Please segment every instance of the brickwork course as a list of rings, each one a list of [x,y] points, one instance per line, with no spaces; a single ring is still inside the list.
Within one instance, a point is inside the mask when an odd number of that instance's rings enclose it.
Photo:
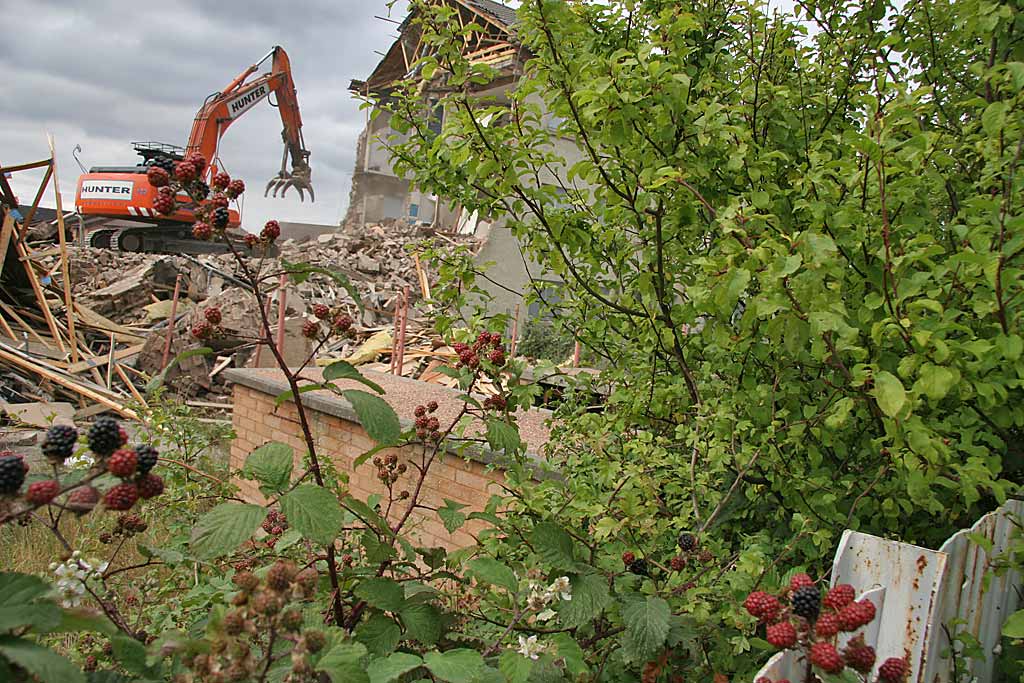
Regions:
[[[301,472],[306,447],[294,402],[275,405],[275,398],[288,389],[282,373],[275,370],[230,370],[228,379],[233,383],[233,426],[237,436],[232,444],[230,463],[232,470],[240,470],[253,450],[268,442],[281,442],[295,450],[295,472]],[[348,474],[350,494],[362,500],[373,494],[386,495],[387,489],[377,478],[375,467],[369,462],[353,469],[354,460],[376,445],[362,426],[348,402],[329,391],[313,391],[302,395],[319,455],[330,458],[338,472]],[[424,485],[420,502],[432,508],[445,506],[446,499],[466,506],[464,514],[483,510],[491,495],[499,493],[504,474],[493,453],[476,450],[467,457],[450,452],[434,461]],[[436,414],[442,425],[447,425],[458,413],[461,405],[460,394],[447,388],[402,377],[367,371],[365,375],[385,389],[384,399],[395,409],[404,427],[411,423],[415,406],[433,400],[439,404]],[[461,548],[472,544],[475,536],[487,525],[480,520],[470,520],[452,535],[448,532],[437,513],[429,510],[417,510],[412,517],[409,534],[414,543],[427,547]],[[549,411],[535,409],[517,415],[522,437],[527,444],[528,456],[536,460],[549,438]],[[266,504],[255,481],[236,479],[241,497],[250,502]],[[419,462],[423,447],[412,445],[380,452],[381,457],[394,452],[401,462]],[[411,465],[395,486],[396,491],[413,489],[417,472]],[[367,387],[350,380],[334,382],[342,389]],[[406,504],[397,503],[391,513],[392,521],[405,510]],[[303,375],[319,381],[318,370],[311,370]]]

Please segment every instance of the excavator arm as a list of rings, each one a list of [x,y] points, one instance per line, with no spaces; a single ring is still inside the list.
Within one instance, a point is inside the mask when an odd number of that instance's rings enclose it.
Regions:
[[[275,94],[283,125],[282,136],[284,147],[280,172],[267,183],[265,194],[284,197],[289,188],[294,188],[304,202],[304,191],[308,191],[312,202],[315,198],[311,182],[311,170],[309,164],[309,152],[305,147],[301,129],[302,121],[288,57],[283,48],[275,46],[263,59],[249,67],[219,92],[210,96],[196,114],[185,154],[196,152],[211,160],[211,173],[216,172],[220,140],[230,125],[271,94]],[[271,60],[271,71],[247,81],[267,60]],[[286,166],[290,156],[291,170]]]

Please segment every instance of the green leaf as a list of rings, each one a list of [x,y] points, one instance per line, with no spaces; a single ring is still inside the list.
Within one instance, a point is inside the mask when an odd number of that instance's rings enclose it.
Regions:
[[[319,383],[310,383],[302,385],[299,389],[299,395],[319,390],[330,390],[330,385]],[[291,390],[287,390],[278,394],[275,398],[275,407],[278,407],[287,402],[294,401],[295,393]]]
[[[517,428],[499,419],[491,418],[486,420],[487,428],[486,438],[491,449],[498,452],[505,452],[508,456],[513,456],[521,452],[524,446]]]
[[[466,515],[459,511],[468,506],[448,499],[444,499],[445,507],[438,508],[437,513],[442,520],[446,529],[449,533],[453,533],[459,529],[466,521]]]
[[[286,444],[278,442],[269,442],[252,451],[247,458],[241,474],[244,478],[259,481],[263,487],[273,492],[279,492],[286,489],[290,481],[294,459],[294,450]]]
[[[347,379],[357,381],[376,391],[379,394],[384,394],[385,390],[379,385],[361,374],[357,368],[347,361],[339,360],[325,367],[323,371],[323,377],[325,381],[333,381],[341,379]]]
[[[327,545],[333,542],[341,532],[344,524],[344,516],[337,497],[325,488],[314,484],[302,484],[284,496],[280,502],[281,510],[288,520],[290,526],[300,531],[305,537],[322,545]]]
[[[381,577],[375,577],[362,580],[355,588],[354,592],[357,597],[382,610],[393,612],[397,612],[406,604],[404,589],[400,584],[393,580]]]
[[[429,652],[424,655],[424,664],[436,678],[449,683],[469,683],[483,671],[485,664],[482,656],[474,650],[468,649],[456,649],[443,652]]]
[[[62,633],[95,632],[110,636],[119,633],[118,629],[108,618],[83,609],[62,609],[58,623],[51,628],[46,629],[45,633]]]
[[[122,667],[131,673],[143,676],[148,672],[146,664],[146,649],[144,645],[135,639],[121,634],[110,639],[114,658]]]
[[[1004,636],[1012,638],[1024,638],[1024,610],[1019,610],[1010,616],[1003,625],[1002,632]]]
[[[871,392],[883,412],[890,417],[894,417],[899,414],[906,402],[906,392],[901,382],[897,377],[886,371],[880,371],[874,374],[874,386]]]
[[[406,632],[406,637],[416,640],[426,646],[432,646],[438,641],[443,633],[443,626],[442,615],[438,609],[429,603],[423,603],[409,605],[402,610],[399,615]]]
[[[49,592],[50,586],[40,578],[32,575],[13,572],[1,572],[0,577],[0,607],[7,607],[19,605],[28,605]]]
[[[0,655],[23,669],[43,683],[85,683],[85,675],[67,659],[59,655],[48,648],[27,640],[8,636],[0,636]]]
[[[523,656],[516,651],[511,649],[507,649],[500,654],[498,665],[499,669],[506,678],[509,683],[524,683],[528,680],[533,667],[533,660]]]
[[[396,652],[385,658],[372,661],[367,670],[370,683],[390,683],[406,673],[422,665],[423,661],[419,656],[400,652]]]
[[[30,626],[37,630],[48,630],[59,624],[61,617],[61,609],[51,602],[43,599],[51,588],[46,582],[35,576],[17,573],[6,572],[0,574],[0,632],[12,630],[19,627]]]
[[[576,678],[588,673],[589,669],[586,663],[586,656],[578,643],[569,633],[557,633],[550,636],[549,643],[553,645],[558,658],[564,659],[566,670]]]
[[[570,577],[572,600],[559,602],[558,611],[566,625],[577,627],[586,625],[599,615],[609,603],[611,599],[607,580],[601,574],[583,574]]]
[[[265,518],[267,513],[266,509],[258,505],[235,503],[223,503],[204,515],[193,528],[190,543],[193,552],[201,559],[211,559],[222,556],[236,549],[240,544],[249,539]]]
[[[622,608],[622,617],[626,630],[626,635],[636,651],[644,656],[648,656],[658,650],[664,643],[669,631],[671,611],[667,602],[662,598],[650,596],[646,598],[637,598],[625,603]]]
[[[303,536],[302,532],[300,530],[293,528],[289,528],[285,533],[280,536],[274,546],[275,551],[279,553],[289,548],[302,540]]]
[[[945,397],[955,382],[956,376],[953,371],[945,367],[927,364],[921,368],[918,381],[921,391],[926,394],[930,400],[937,401]]]
[[[151,379],[144,387],[144,392],[148,395],[154,393],[163,385],[170,370],[183,361],[193,357],[200,356],[209,355],[213,353],[213,349],[208,347],[201,347],[187,350],[180,353],[173,358],[164,369]]]
[[[361,390],[350,389],[340,392],[352,405],[361,423],[371,438],[381,444],[395,444],[401,436],[401,428],[398,416],[392,407],[382,398]]]
[[[543,522],[535,526],[531,536],[531,545],[542,558],[555,569],[572,569],[575,565],[572,538],[559,525],[549,522]]]
[[[169,548],[164,548],[140,543],[137,547],[141,556],[148,558],[156,558],[168,565],[175,565],[184,562],[185,556],[182,552]]]
[[[345,642],[334,645],[316,664],[316,670],[327,673],[333,683],[369,683],[370,679],[362,662],[367,653],[367,648],[360,643],[350,642]]]
[[[356,639],[363,644],[373,653],[382,655],[389,653],[395,649],[401,637],[401,631],[398,625],[390,618],[380,613],[376,613],[356,628],[355,635]]]
[[[506,588],[509,592],[514,593],[518,590],[518,581],[513,571],[505,564],[495,559],[488,557],[481,557],[470,561],[466,566],[467,574],[484,583]]]

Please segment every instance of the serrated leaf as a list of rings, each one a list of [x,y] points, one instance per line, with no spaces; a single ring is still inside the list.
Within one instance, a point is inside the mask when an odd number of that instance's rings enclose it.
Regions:
[[[184,561],[185,557],[182,552],[169,548],[163,548],[149,545],[139,544],[138,547],[140,554],[148,558],[155,558],[161,560],[164,564],[172,565],[180,563]]]
[[[347,379],[357,381],[374,390],[379,394],[384,394],[385,390],[378,384],[367,378],[360,373],[357,368],[347,361],[343,360],[339,360],[325,367],[323,371],[323,377],[325,381],[333,381],[341,379]]]
[[[385,611],[398,612],[405,604],[405,595],[403,587],[396,581],[381,577],[372,577],[362,581],[353,589],[356,596],[373,606]]]
[[[518,581],[512,569],[503,563],[495,559],[487,557],[479,557],[467,563],[466,568],[468,575],[484,583],[506,588],[510,593],[515,593],[518,588]]]
[[[95,632],[110,636],[119,633],[117,628],[107,617],[79,608],[74,609],[63,609],[57,624],[51,628],[46,629],[46,633],[60,633]]]
[[[325,488],[314,484],[301,484],[281,498],[280,504],[282,512],[288,520],[290,526],[298,530],[307,538],[322,545],[327,545],[333,542],[341,532],[344,524],[344,517],[338,498]]]
[[[147,673],[146,656],[146,649],[144,645],[133,638],[120,634],[110,639],[114,659],[125,669],[131,673],[142,676]]]
[[[506,678],[509,683],[524,683],[528,680],[533,667],[533,660],[523,656],[513,649],[508,649],[503,652],[499,658],[498,665],[499,669]]]
[[[367,648],[360,643],[352,642],[345,642],[334,645],[316,664],[316,670],[327,673],[333,683],[366,683],[370,681],[362,662],[367,653]]]
[[[211,559],[222,556],[234,550],[245,541],[250,538],[266,517],[266,509],[258,505],[235,503],[223,503],[204,515],[192,530],[190,546],[197,557],[201,559]]]
[[[0,655],[23,669],[43,683],[85,683],[85,675],[67,659],[47,648],[30,641],[10,636],[0,636]]]
[[[1024,639],[1024,610],[1019,610],[1010,616],[1003,625],[1002,634],[1007,637],[1014,638],[1020,638]]]
[[[382,614],[376,613],[356,628],[355,635],[356,639],[367,647],[373,654],[386,654],[394,650],[401,637],[401,631],[399,627],[393,620]]]
[[[361,390],[351,389],[340,392],[351,404],[358,417],[360,422],[370,437],[380,444],[395,444],[401,436],[401,427],[397,414],[391,406],[382,398]]]
[[[514,456],[522,451],[524,446],[517,428],[499,419],[491,418],[486,421],[487,427],[486,438],[491,449],[498,452],[503,452],[510,456]]]
[[[553,647],[558,658],[564,660],[566,669],[575,679],[589,672],[584,652],[576,640],[569,633],[556,633],[550,637],[549,642]]]
[[[242,476],[249,479],[258,481],[270,491],[277,492],[285,490],[289,484],[294,462],[294,450],[286,444],[278,442],[269,442],[252,451],[246,459],[242,472]]]
[[[667,602],[662,598],[651,596],[646,598],[638,598],[625,603],[622,608],[622,617],[626,630],[626,634],[637,652],[646,657],[657,651],[664,643],[669,630],[671,611]]]
[[[302,532],[297,529],[289,528],[285,533],[280,536],[274,546],[275,551],[281,552],[289,548],[299,542],[303,537]]]
[[[429,603],[411,604],[401,610],[399,615],[406,632],[406,637],[416,640],[426,646],[432,646],[438,641],[443,633],[442,615],[438,609]]]
[[[419,656],[400,652],[396,652],[385,658],[372,661],[368,667],[367,671],[370,683],[389,683],[397,679],[404,674],[422,665],[423,661]]]
[[[54,627],[60,622],[62,611],[56,604],[44,599],[50,588],[48,584],[38,577],[17,573],[0,573],[0,632],[13,630],[19,627],[30,626],[37,630],[45,631]]]
[[[918,383],[921,390],[930,399],[934,401],[940,400],[945,397],[955,382],[955,374],[949,369],[945,367],[927,364],[921,368]]]
[[[875,397],[881,411],[890,417],[894,417],[899,414],[906,402],[906,392],[900,380],[890,372],[880,371],[874,374],[874,385],[870,393]]]
[[[446,529],[449,533],[453,533],[459,529],[466,521],[466,515],[460,511],[468,506],[448,499],[444,499],[445,507],[438,508],[437,513],[442,520]]]
[[[557,609],[566,626],[577,627],[588,624],[601,613],[611,600],[607,580],[599,574],[586,574],[570,576],[572,601],[561,601]]]
[[[469,649],[456,649],[443,652],[429,652],[424,655],[424,664],[436,678],[449,683],[471,683],[477,676],[483,672],[485,664],[482,656],[477,651]]]
[[[573,549],[573,539],[563,529],[556,524],[549,522],[543,522],[535,526],[531,536],[531,545],[542,558],[555,569],[572,569],[575,564]]]

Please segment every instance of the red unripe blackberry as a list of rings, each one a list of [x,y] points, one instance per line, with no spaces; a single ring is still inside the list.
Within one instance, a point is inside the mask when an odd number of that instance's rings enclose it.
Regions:
[[[137,466],[137,455],[134,450],[128,449],[121,449],[116,451],[112,454],[107,462],[107,470],[114,475],[123,478],[128,478],[135,474]]]
[[[225,190],[227,196],[232,199],[236,198],[245,192],[245,183],[240,179],[233,179],[227,186]]]
[[[469,350],[469,348],[467,344],[460,342],[455,342],[452,347],[456,354],[460,355],[465,352]]]
[[[277,562],[270,567],[266,576],[266,582],[268,587],[277,591],[285,591],[289,586],[296,573],[297,569],[294,563],[282,560]]]
[[[838,584],[830,589],[825,596],[822,603],[826,607],[838,611],[854,601],[856,594],[855,590],[851,584]]]
[[[744,603],[745,609],[753,616],[757,618],[761,621],[770,622],[776,619],[782,607],[777,598],[762,591],[756,591],[749,594]]]
[[[204,317],[211,325],[219,325],[222,321],[222,313],[219,307],[212,306],[206,308],[204,311]]]
[[[230,217],[230,213],[228,209],[224,207],[218,207],[213,213],[211,222],[213,227],[218,230],[223,230],[227,227]]]
[[[775,647],[782,649],[786,649],[794,646],[797,641],[797,632],[794,626],[788,621],[782,621],[767,627],[766,634],[766,640]]]
[[[837,635],[840,630],[840,623],[838,617],[833,613],[829,612],[821,615],[816,621],[814,629],[815,634],[820,638],[829,639]]]
[[[81,515],[90,512],[95,506],[99,502],[100,494],[98,490],[91,486],[82,486],[71,491],[66,500],[65,505],[68,509],[77,514]]]
[[[680,549],[684,552],[693,552],[697,547],[697,539],[695,535],[687,531],[683,531],[678,535],[677,542]]]
[[[506,399],[500,395],[493,395],[484,400],[484,407],[490,409],[499,410],[504,410],[507,405]]]
[[[275,220],[270,220],[265,223],[263,230],[261,232],[261,237],[266,240],[271,242],[275,240],[280,236],[281,232],[279,223]]]
[[[78,431],[71,425],[54,425],[48,429],[41,445],[42,452],[50,461],[61,462],[72,455],[78,439]]]
[[[276,595],[266,591],[262,591],[253,596],[251,603],[253,610],[259,614],[270,616],[277,614],[281,608],[281,599]]]
[[[630,552],[631,551],[627,551],[622,554],[622,560],[624,564],[628,566],[634,562],[636,558],[634,553]]]
[[[197,169],[191,162],[185,161],[181,161],[176,164],[174,170],[174,175],[176,179],[182,182],[187,182],[193,180],[197,174]]]
[[[44,505],[52,501],[58,494],[60,490],[60,484],[55,480],[33,482],[28,488],[25,495],[26,500],[31,504],[36,505]]]
[[[839,673],[844,667],[843,661],[835,647],[831,643],[817,642],[812,645],[810,651],[810,659],[813,664],[827,673]]]
[[[308,567],[295,575],[294,582],[304,590],[311,590],[315,588],[318,582],[319,577],[317,572],[313,567]]]
[[[847,666],[861,673],[866,674],[870,672],[874,665],[876,658],[876,653],[874,648],[863,644],[855,646],[849,646],[844,649],[844,658]]]
[[[791,577],[789,585],[791,591],[795,591],[802,587],[814,587],[814,582],[808,574],[804,573],[797,573]]]
[[[209,322],[203,320],[194,324],[191,330],[192,337],[202,340],[211,336],[213,329]]]
[[[122,445],[120,430],[120,423],[115,419],[108,417],[99,417],[94,421],[87,434],[88,447],[97,455],[106,456],[112,453]]]
[[[817,616],[820,610],[820,592],[813,584],[809,586],[803,586],[793,591],[790,598],[791,605],[793,613],[806,619],[810,620],[814,620]]]
[[[273,526],[269,533],[272,535],[279,536],[284,532],[284,528],[280,526]]]
[[[170,176],[165,169],[154,166],[147,169],[147,178],[151,186],[158,188],[163,187],[168,185],[170,181]]]
[[[424,417],[426,414],[426,407],[422,405],[417,405],[414,410],[414,416],[418,418]]]
[[[111,510],[122,511],[130,509],[137,502],[139,495],[136,485],[132,483],[122,483],[111,488],[104,496],[104,505]]]
[[[231,178],[228,173],[221,171],[214,175],[210,183],[211,187],[217,190],[223,190],[230,184]]]
[[[333,318],[332,325],[335,330],[342,333],[347,332],[352,327],[353,321],[351,317],[345,314],[341,314]]]
[[[243,239],[245,245],[251,249],[259,244],[259,240],[258,236],[252,233],[246,233]]]
[[[429,430],[428,423],[428,419],[425,415],[421,415],[415,419],[414,427],[417,429]]]
[[[505,355],[503,349],[494,349],[488,353],[487,357],[490,362],[495,365],[498,366],[504,365],[505,361]]]
[[[303,336],[310,339],[315,339],[319,336],[320,330],[320,325],[316,322],[312,320],[306,320],[303,325],[302,332]]]
[[[252,572],[243,571],[235,574],[232,579],[233,583],[243,591],[250,592],[254,590],[259,584],[259,579]]]
[[[204,221],[197,221],[192,228],[192,233],[193,237],[199,240],[206,241],[212,238],[213,230],[210,224]]]
[[[127,430],[122,423],[119,427],[120,445],[123,446],[128,443],[130,438]]]
[[[671,558],[669,563],[672,570],[675,571],[682,571],[686,567],[687,563],[686,558],[680,555],[678,555]]]
[[[878,679],[880,683],[901,683],[905,678],[909,672],[909,668],[907,662],[904,658],[887,658],[880,667],[878,671]]]
[[[481,346],[489,344],[491,339],[490,333],[486,331],[479,333],[476,343]]]
[[[174,213],[176,209],[176,203],[174,197],[171,195],[159,194],[153,201],[153,207],[156,212],[162,215],[169,215]]]
[[[302,636],[306,646],[306,649],[311,653],[319,652],[326,644],[326,637],[322,632],[314,630],[304,631],[303,636]]]
[[[434,412],[439,408],[437,401],[431,399],[426,405],[428,412]]]
[[[235,609],[229,612],[224,616],[223,623],[225,634],[232,636],[242,633],[245,627],[245,616],[242,610]]]
[[[207,163],[207,159],[200,153],[194,152],[187,155],[185,160],[193,165],[196,169],[197,173],[201,173],[205,170]]]
[[[165,486],[161,477],[150,473],[140,477],[137,483],[139,494],[143,499],[150,499],[158,496],[163,493]]]
[[[230,202],[226,195],[220,193],[216,193],[211,199],[211,204],[215,209],[222,208],[227,208]]]
[[[850,604],[839,611],[838,618],[841,629],[845,631],[853,631],[869,623],[875,618],[876,612],[875,605],[870,601],[865,599]]]
[[[330,308],[323,304],[315,304],[312,308],[312,312],[314,316],[318,319],[323,320],[330,316]]]
[[[435,417],[429,417],[428,419],[427,428],[432,431],[437,431],[440,429],[440,425],[439,420]]]

